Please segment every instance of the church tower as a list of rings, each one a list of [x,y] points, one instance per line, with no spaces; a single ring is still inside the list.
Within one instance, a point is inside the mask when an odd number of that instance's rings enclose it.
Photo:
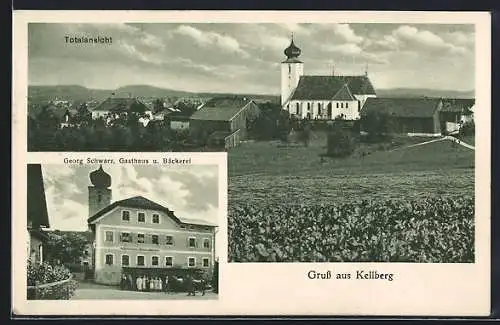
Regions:
[[[303,62],[298,59],[302,51],[294,44],[293,33],[291,39],[291,43],[284,51],[285,56],[286,54],[287,59],[281,63],[281,106],[285,105],[291,95],[297,86],[300,78],[303,74]]]
[[[110,205],[111,201],[111,189],[109,188],[111,185],[111,176],[103,170],[101,165],[98,169],[90,173],[89,175],[92,186],[89,186],[88,189],[89,197],[88,195],[89,217],[90,217],[97,213],[97,212]]]

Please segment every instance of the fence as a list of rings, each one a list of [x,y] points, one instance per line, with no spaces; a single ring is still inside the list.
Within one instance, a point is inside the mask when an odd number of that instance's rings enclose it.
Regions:
[[[27,300],[68,300],[73,293],[76,287],[76,281],[73,280],[73,276],[70,276],[68,279],[55,282],[42,284],[38,284],[34,286],[27,286]]]

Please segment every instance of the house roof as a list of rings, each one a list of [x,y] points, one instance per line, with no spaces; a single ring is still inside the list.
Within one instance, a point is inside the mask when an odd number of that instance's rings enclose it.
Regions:
[[[351,93],[355,95],[376,95],[375,90],[367,75],[362,75],[360,76],[301,76],[296,89],[292,95],[292,100],[332,100],[337,93],[346,85]]]
[[[223,97],[219,98],[215,98],[209,101],[198,110],[191,115],[191,119],[196,120],[226,121],[230,120],[235,116],[248,104],[253,101],[246,98],[236,97]]]
[[[368,98],[361,111],[361,116],[364,116],[369,113],[374,111],[387,113],[398,117],[423,118],[432,117],[438,107],[441,100],[437,98]]]
[[[473,98],[466,99],[458,98],[444,98],[446,99],[442,99],[443,103],[442,111],[447,112],[456,112],[460,113],[462,112],[466,112],[471,109],[474,105],[475,103],[475,99]]]
[[[197,220],[186,218],[180,218],[175,215],[174,212],[165,207],[146,198],[142,196],[136,196],[130,198],[118,201],[115,202],[99,211],[88,219],[89,224],[93,223],[102,216],[108,212],[119,206],[123,207],[127,207],[143,209],[153,210],[165,213],[175,221],[181,224],[189,224],[209,226],[217,226],[205,221]]]
[[[136,98],[127,98],[113,97],[109,97],[93,109],[93,111],[114,111],[112,110],[121,111],[128,111],[130,110],[139,112],[143,112],[149,110],[146,105]]]

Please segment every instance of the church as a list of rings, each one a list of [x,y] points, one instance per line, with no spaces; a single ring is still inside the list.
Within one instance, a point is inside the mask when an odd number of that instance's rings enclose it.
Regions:
[[[205,221],[190,219],[183,219],[167,208],[142,196],[137,196],[112,202],[111,177],[102,167],[90,173],[90,180],[92,184],[88,188],[88,196],[89,212],[88,225],[94,239],[93,245],[94,249],[93,255],[94,281],[101,284],[115,285],[119,283],[122,275],[144,275],[163,278],[168,275],[174,275],[178,276],[197,271],[212,273],[215,260],[215,234],[216,226]]]
[[[336,75],[333,70],[332,75],[304,75],[304,64],[299,58],[301,51],[294,43],[292,34],[291,44],[284,51],[286,58],[281,64],[281,107],[290,113],[290,115],[302,119],[312,119],[331,120],[337,118],[341,118],[347,120],[356,120],[360,118],[360,112],[368,98],[372,97],[376,97],[376,92],[368,76],[367,70],[363,75]]]

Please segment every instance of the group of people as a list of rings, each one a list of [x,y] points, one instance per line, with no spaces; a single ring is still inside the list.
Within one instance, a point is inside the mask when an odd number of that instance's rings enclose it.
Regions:
[[[174,277],[173,275],[170,279],[169,276],[161,277],[162,276],[149,277],[145,275],[139,275],[134,278],[131,274],[122,274],[120,284],[120,290],[128,290],[150,292],[164,292],[168,293],[174,291],[174,282],[183,287],[188,294],[188,296],[195,296],[197,291],[201,291],[202,295],[205,295],[205,282],[202,280],[194,280],[191,275],[187,274],[186,279]]]

